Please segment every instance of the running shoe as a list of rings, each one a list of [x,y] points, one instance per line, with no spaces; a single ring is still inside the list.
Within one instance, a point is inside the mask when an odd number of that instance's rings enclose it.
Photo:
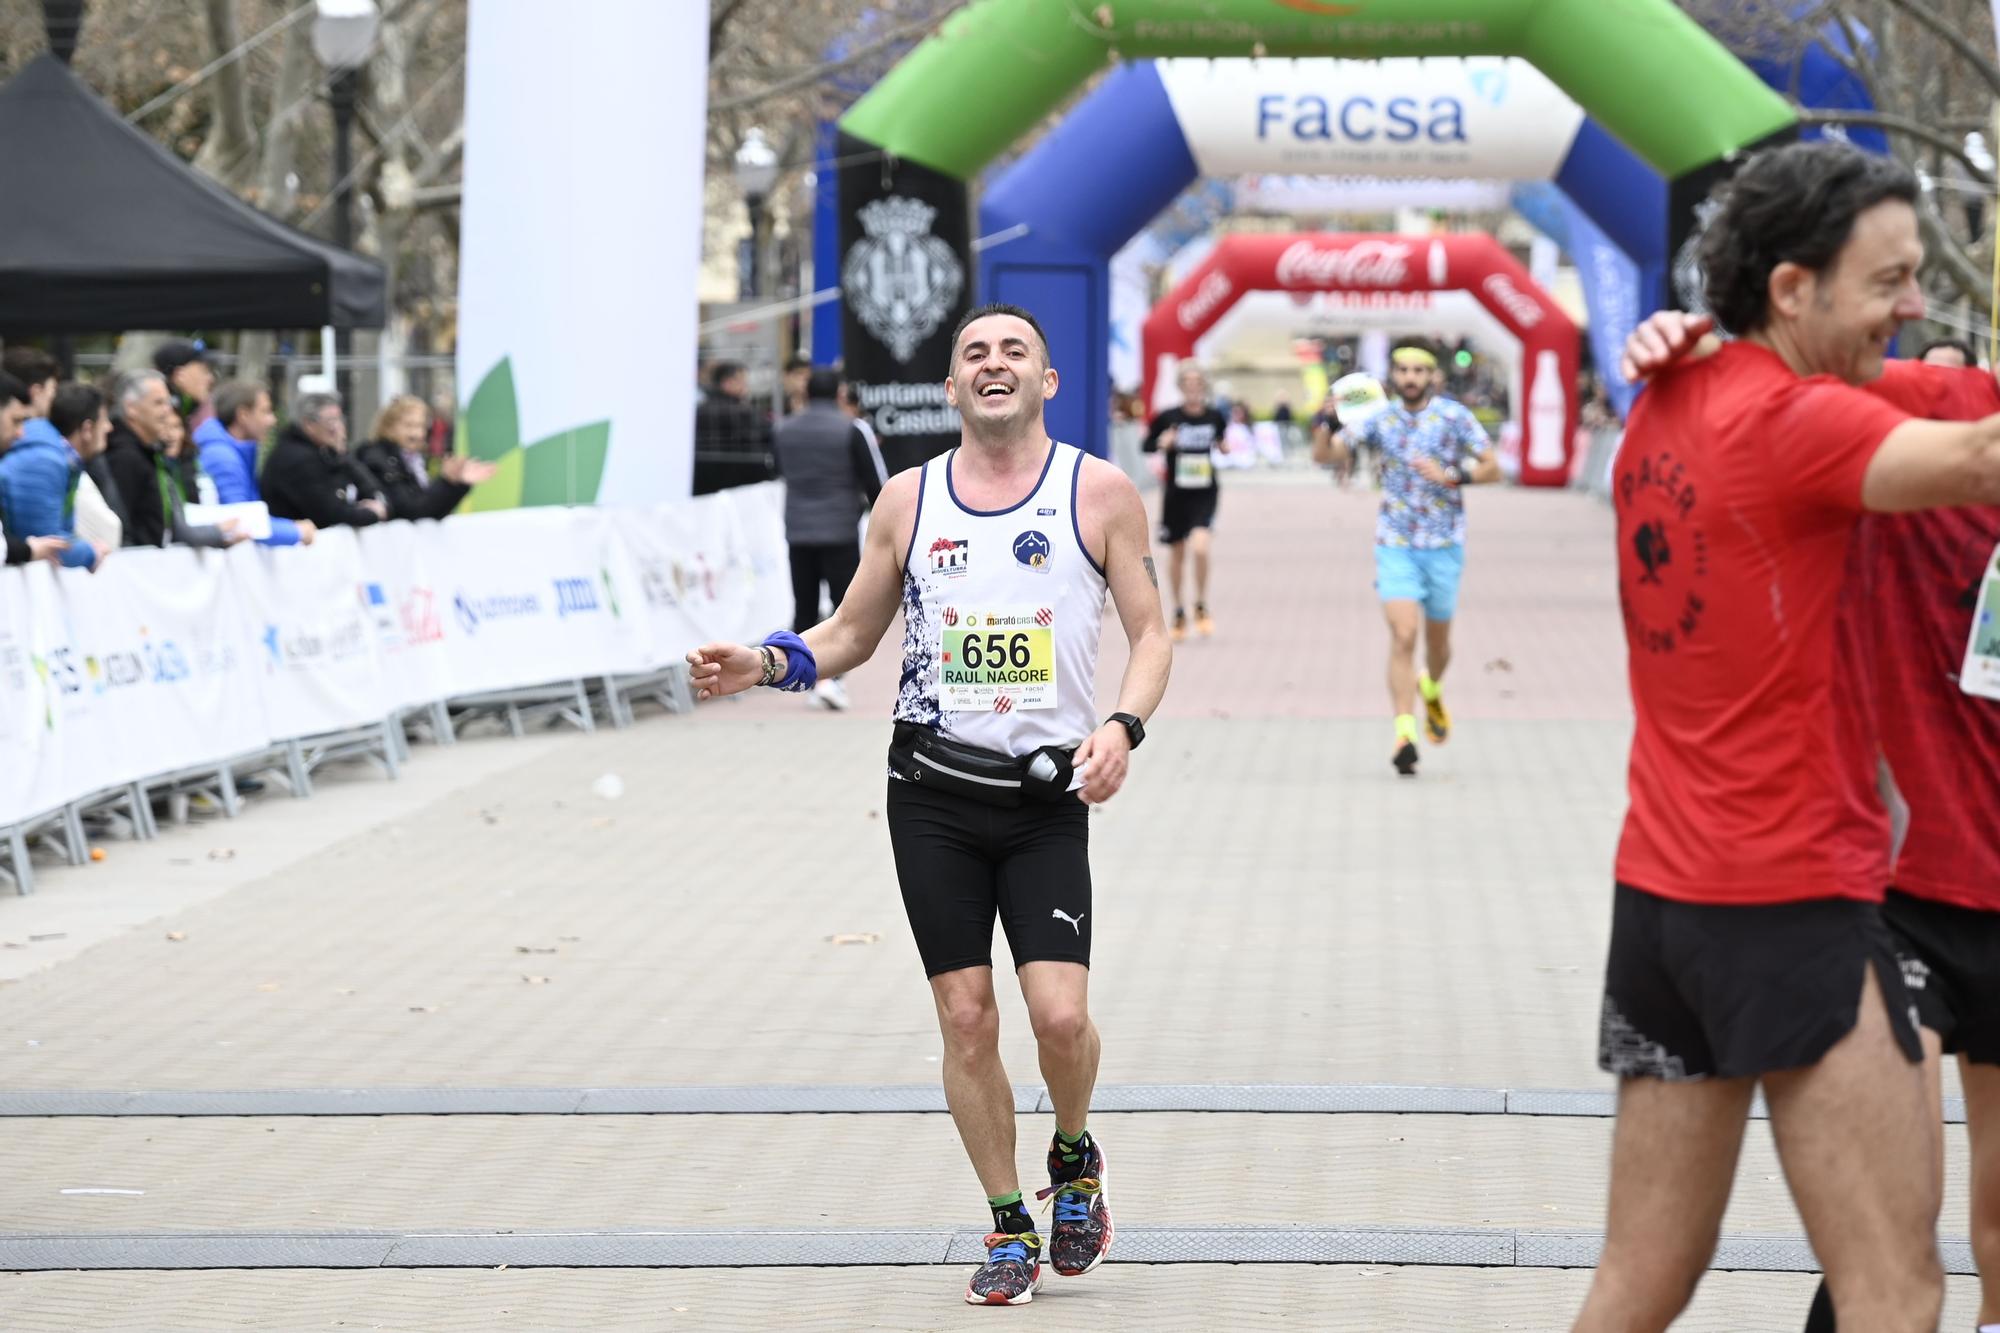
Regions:
[[[1182,642],[1186,639],[1188,630],[1187,617],[1184,609],[1176,608],[1170,630],[1172,641],[1177,643]]]
[[[1419,754],[1416,744],[1413,740],[1401,739],[1392,757],[1392,763],[1402,777],[1416,777]]]
[[[1451,723],[1450,715],[1440,695],[1437,699],[1424,698],[1426,730],[1430,741],[1434,744],[1444,744],[1449,738]]]
[[[1051,1185],[1037,1194],[1038,1199],[1053,1198],[1054,1221],[1049,1242],[1050,1260],[1058,1275],[1069,1277],[1085,1275],[1102,1263],[1112,1245],[1114,1229],[1104,1183],[1105,1167],[1104,1156],[1093,1140],[1088,1159],[1081,1164],[1083,1175],[1067,1180],[1055,1179],[1056,1172],[1078,1170],[1077,1164],[1063,1163],[1054,1147],[1050,1155]]]
[[[985,1236],[989,1259],[972,1276],[965,1294],[966,1303],[978,1305],[1020,1305],[1030,1303],[1043,1280],[1041,1264],[1042,1239],[1034,1232],[1014,1234],[995,1232]]]
[[[1215,631],[1215,625],[1204,604],[1197,604],[1195,619],[1195,629],[1199,636],[1204,638],[1211,637]]]

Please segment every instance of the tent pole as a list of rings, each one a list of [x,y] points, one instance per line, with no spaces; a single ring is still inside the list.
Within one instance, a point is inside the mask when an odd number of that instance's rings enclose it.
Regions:
[[[321,334],[322,371],[330,388],[337,384],[336,375],[336,336],[334,326],[329,324],[322,327]]]

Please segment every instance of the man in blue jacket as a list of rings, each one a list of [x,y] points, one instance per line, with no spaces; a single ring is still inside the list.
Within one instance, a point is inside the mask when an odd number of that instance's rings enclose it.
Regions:
[[[106,426],[102,393],[88,385],[73,382],[55,390],[47,416],[28,419],[15,443],[0,460],[0,519],[8,530],[20,537],[53,536],[70,540],[58,561],[66,567],[94,569],[107,551],[97,544],[74,540],[75,495],[83,472],[80,448],[90,448]]]
[[[269,391],[252,381],[236,380],[224,384],[213,394],[214,415],[203,421],[193,434],[201,468],[213,480],[220,503],[237,503],[263,500],[256,475],[258,445],[277,422]],[[317,526],[309,519],[289,519],[272,516],[270,536],[259,543],[271,546],[313,543]]]

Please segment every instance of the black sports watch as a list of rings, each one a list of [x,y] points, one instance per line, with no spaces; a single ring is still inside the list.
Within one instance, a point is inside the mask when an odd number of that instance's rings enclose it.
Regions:
[[[1123,725],[1128,733],[1131,748],[1136,750],[1143,742],[1145,737],[1144,723],[1136,716],[1129,713],[1119,712],[1111,715],[1105,720],[1109,722],[1117,722]]]

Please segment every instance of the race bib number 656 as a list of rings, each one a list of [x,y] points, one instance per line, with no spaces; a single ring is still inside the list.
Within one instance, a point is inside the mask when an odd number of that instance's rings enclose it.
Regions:
[[[946,612],[939,664],[939,696],[942,709],[953,711],[1006,711],[1056,708],[1057,678],[1054,648],[1054,615],[1048,607],[994,612]]]

